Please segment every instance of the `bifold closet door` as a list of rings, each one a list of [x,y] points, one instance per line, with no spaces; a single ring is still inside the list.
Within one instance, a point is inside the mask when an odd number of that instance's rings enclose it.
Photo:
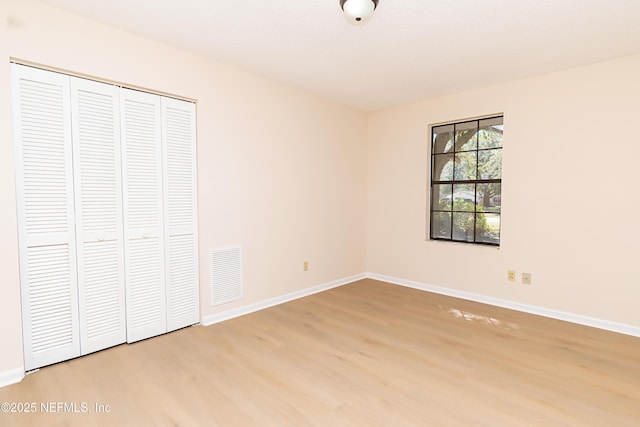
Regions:
[[[75,226],[69,84],[70,77],[16,64],[12,64],[12,74],[16,160],[17,203],[25,365],[28,370],[76,357],[80,355],[75,237]]]
[[[160,96],[127,89],[121,89],[121,127],[125,255],[126,304],[127,320],[127,342],[133,342],[167,332],[164,248],[163,199]]]
[[[199,306],[195,136],[196,104],[12,63],[18,224],[25,367],[30,370],[123,343],[137,341],[199,322]]]
[[[199,322],[198,248],[197,235],[196,178],[196,142],[195,103],[170,98],[161,97],[163,155],[164,161],[165,217],[165,246],[167,297],[167,330],[172,331]]]
[[[124,267],[122,206],[119,110],[119,87],[79,78],[71,77],[72,138],[73,142],[78,278],[81,354],[86,354],[126,342]]]

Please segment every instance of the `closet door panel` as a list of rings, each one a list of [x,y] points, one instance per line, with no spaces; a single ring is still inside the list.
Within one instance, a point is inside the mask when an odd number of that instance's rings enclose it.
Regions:
[[[167,266],[167,329],[171,331],[194,324],[199,322],[199,294],[197,270],[198,262],[197,243],[194,235],[185,235],[169,236],[168,241],[167,254],[169,261]]]
[[[165,216],[166,253],[167,303],[167,326],[169,331],[199,322],[199,292],[196,191],[196,146],[195,103],[162,97],[162,133],[164,160]]]
[[[129,240],[128,246],[127,260],[128,294],[128,342],[133,342],[166,332],[165,290],[163,285],[164,271],[162,239],[157,236]]]
[[[119,88],[112,85],[76,78],[71,78],[71,93],[73,133],[76,222],[81,353],[85,354],[126,342],[123,235],[119,111]]]
[[[25,362],[25,369],[30,370],[81,355],[78,328],[78,312],[74,216],[71,131],[69,92],[69,77],[12,63],[12,76],[14,111],[14,130],[16,153],[17,206]]]
[[[125,271],[127,314],[127,342],[133,342],[166,332],[166,299],[165,290],[163,200],[160,97],[156,95],[125,89],[121,90],[121,112],[124,222],[125,236]]]

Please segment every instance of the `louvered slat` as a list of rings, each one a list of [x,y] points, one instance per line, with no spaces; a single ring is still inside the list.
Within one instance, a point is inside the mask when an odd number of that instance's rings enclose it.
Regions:
[[[44,76],[33,75],[39,70],[29,69],[22,69],[32,75],[19,80],[21,141],[24,188],[24,206],[27,238],[35,234],[56,232],[67,233],[69,229],[69,197],[67,193],[69,185],[67,170],[67,159],[70,147],[68,128],[65,122],[68,113],[64,110],[68,88],[66,83],[52,83]]]
[[[164,143],[167,154],[166,167],[168,194],[168,219],[170,230],[178,234],[181,227],[188,228],[188,231],[192,231],[194,224],[195,174],[194,159],[194,132],[192,128],[193,114],[190,110],[193,104],[182,101],[177,101],[184,105],[175,105],[175,100],[163,99],[163,105],[164,119],[163,124],[165,128]]]
[[[76,272],[71,139],[69,95],[69,77],[12,63],[12,72],[16,149],[17,204],[22,298],[23,328],[25,355],[25,369],[29,370],[78,356],[80,352],[78,325],[77,280]]]
[[[160,100],[159,96],[123,89],[121,93],[124,219],[125,231],[125,266],[127,309],[127,342],[133,342],[166,332],[166,303],[164,251],[161,138],[160,115]]]
[[[198,301],[197,254],[194,242],[194,234],[188,235],[170,236],[168,240],[169,248],[169,256],[168,275],[169,279],[168,300],[168,330],[174,330],[198,322]]]
[[[162,134],[164,158],[165,218],[165,234],[167,238],[166,256],[167,298],[167,327],[170,331],[199,322],[199,296],[197,230],[195,140],[196,133],[195,120],[195,104],[189,102],[163,97],[161,102],[162,114]]]
[[[81,319],[84,326],[82,333],[83,342],[82,353],[85,354],[125,342],[126,338],[124,308],[124,289],[120,242],[116,241],[83,243],[83,269],[81,274],[84,280],[81,284],[84,294],[81,309]]]
[[[72,303],[72,293],[69,286],[71,273],[69,269],[69,251],[66,245],[49,246],[28,248],[28,281],[29,285],[30,313],[32,340],[32,351],[34,356],[67,347],[73,344],[74,340],[73,316],[71,307]]]
[[[125,140],[127,173],[127,219],[129,229],[159,227],[162,202],[160,188],[161,184],[158,157],[160,153],[158,105],[156,96],[127,91],[129,98],[125,99]],[[136,99],[131,99],[133,94],[138,95]],[[141,97],[146,99],[140,101]]]
[[[130,306],[129,315],[130,328],[135,331],[151,328],[155,331],[153,336],[165,332],[164,321],[165,314],[164,305],[164,287],[161,280],[162,265],[161,260],[157,255],[161,251],[160,239],[154,238],[132,240],[129,244],[129,277],[132,284],[128,301]]]

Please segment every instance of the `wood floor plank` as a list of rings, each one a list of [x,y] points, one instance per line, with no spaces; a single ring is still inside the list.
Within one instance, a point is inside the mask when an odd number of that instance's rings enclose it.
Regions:
[[[37,413],[0,413],[0,425],[5,426],[329,426],[597,426],[636,427],[640,425],[640,339],[601,330],[370,280],[364,280],[207,327],[192,327],[130,345],[124,345],[41,369],[20,383],[0,389],[0,402],[37,403]],[[43,411],[59,404],[87,405],[89,412]],[[109,412],[96,412],[96,405],[109,405]]]

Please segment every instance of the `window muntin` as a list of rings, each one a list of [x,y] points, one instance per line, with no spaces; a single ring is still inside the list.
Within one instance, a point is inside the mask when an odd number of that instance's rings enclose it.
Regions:
[[[499,245],[500,239],[503,123],[503,115],[436,126],[431,128],[431,193],[430,238],[434,240],[444,240],[491,245]]]

